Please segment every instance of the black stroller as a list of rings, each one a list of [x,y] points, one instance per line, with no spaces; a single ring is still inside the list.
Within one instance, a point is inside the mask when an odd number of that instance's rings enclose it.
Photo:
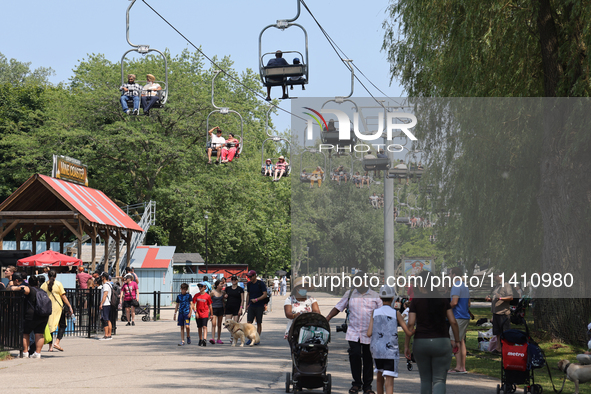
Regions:
[[[293,322],[288,335],[288,342],[290,346],[292,362],[292,373],[286,373],[286,393],[290,393],[290,387],[293,386],[293,393],[299,393],[304,388],[311,389],[323,387],[323,393],[327,394],[331,394],[331,375],[326,373],[327,368],[328,348],[328,344],[330,340],[330,326],[325,317],[320,314],[314,313],[304,313],[297,317]]]
[[[517,392],[517,385],[524,384],[524,393],[542,394],[543,390],[539,384],[535,384],[534,369],[541,368],[546,365],[544,354],[535,341],[531,338],[525,318],[525,312],[530,300],[522,299],[516,308],[512,309],[510,319],[513,324],[525,325],[525,332],[520,330],[512,329],[506,331],[501,334],[501,344],[502,348],[501,357],[501,384],[497,386],[497,394],[500,394],[501,390],[505,394]]]

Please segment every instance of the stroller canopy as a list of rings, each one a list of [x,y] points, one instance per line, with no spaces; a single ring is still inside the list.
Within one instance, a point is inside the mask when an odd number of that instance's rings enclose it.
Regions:
[[[303,327],[310,327],[312,326],[325,329],[330,333],[330,325],[326,318],[322,315],[317,313],[303,313],[294,320],[289,332],[288,339],[289,344],[292,345],[297,344],[299,339],[300,331]],[[329,339],[327,343],[330,342],[330,336]]]

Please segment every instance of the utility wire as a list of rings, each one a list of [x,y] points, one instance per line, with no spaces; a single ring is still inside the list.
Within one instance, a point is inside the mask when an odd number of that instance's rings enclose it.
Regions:
[[[225,70],[213,60],[206,55],[203,51],[194,44],[172,24],[152,7],[151,5],[146,2],[146,0],[142,0],[148,7],[166,23],[176,32],[209,61],[216,67],[226,75],[234,81],[248,90],[254,93],[258,98],[264,99],[264,97],[258,92],[242,83],[241,81],[234,77]],[[296,117],[306,122],[308,120],[280,107],[276,105],[272,105],[276,108],[286,113]]]

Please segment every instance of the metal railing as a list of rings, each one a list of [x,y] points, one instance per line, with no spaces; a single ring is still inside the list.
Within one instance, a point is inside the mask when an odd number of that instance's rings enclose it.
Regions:
[[[25,305],[25,296],[23,291],[16,292],[10,291],[0,292],[0,349],[5,350],[20,350],[20,357],[23,357],[23,320]]]

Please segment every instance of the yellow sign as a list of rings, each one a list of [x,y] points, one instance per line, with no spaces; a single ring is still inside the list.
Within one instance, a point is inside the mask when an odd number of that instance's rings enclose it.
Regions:
[[[53,155],[53,170],[52,177],[88,186],[88,181],[87,166],[82,164],[80,161],[66,156]]]

